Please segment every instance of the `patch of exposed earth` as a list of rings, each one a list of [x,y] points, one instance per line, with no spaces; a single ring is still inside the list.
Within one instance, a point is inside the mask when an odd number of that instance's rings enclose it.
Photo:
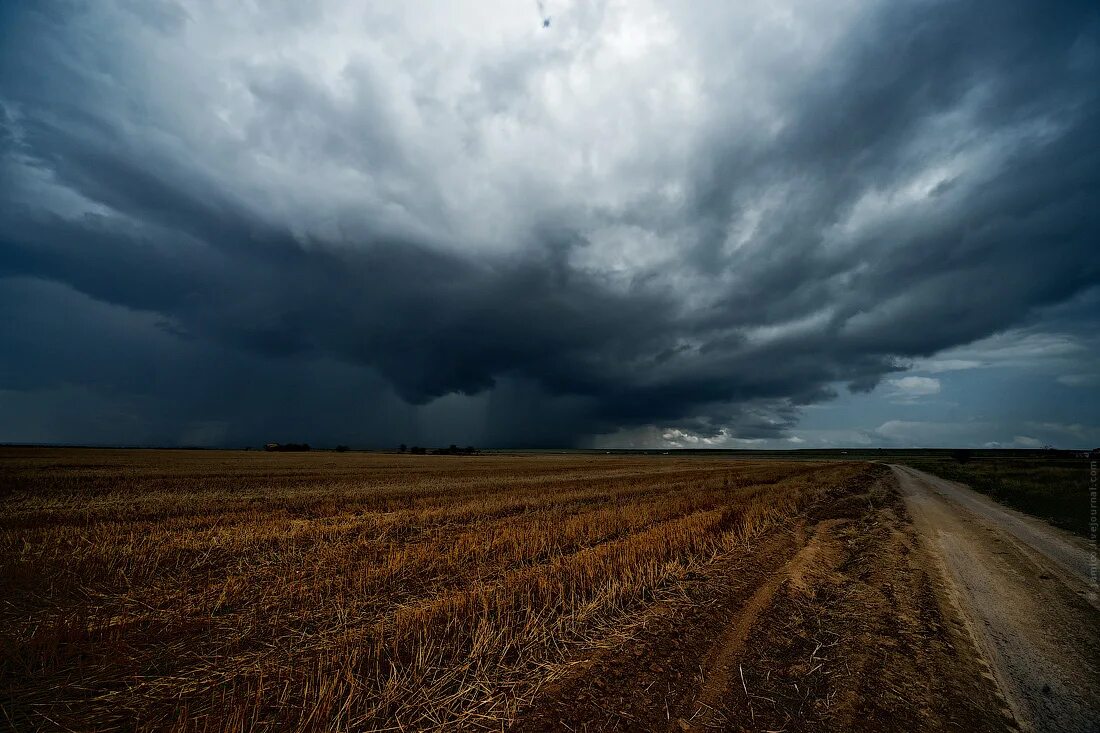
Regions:
[[[511,727],[517,731],[948,731],[1001,731],[1018,729],[1020,720],[983,647],[975,641],[971,622],[958,606],[952,581],[934,542],[920,535],[928,529],[912,520],[894,478],[883,470],[879,477],[837,490],[785,529],[773,532],[747,550],[720,559],[684,584],[682,596],[651,608],[630,638],[578,658],[564,678],[542,690]]]

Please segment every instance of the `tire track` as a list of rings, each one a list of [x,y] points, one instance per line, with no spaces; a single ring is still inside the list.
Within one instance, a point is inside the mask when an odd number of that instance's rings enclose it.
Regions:
[[[745,682],[737,662],[743,651],[745,642],[753,627],[771,604],[776,592],[787,582],[802,584],[805,573],[825,553],[834,528],[843,521],[833,519],[817,523],[812,536],[793,558],[756,590],[724,632],[708,665],[708,671],[692,705],[692,714],[687,718],[679,718],[675,728],[693,733],[705,731],[726,722],[720,711],[721,701],[732,687]]]

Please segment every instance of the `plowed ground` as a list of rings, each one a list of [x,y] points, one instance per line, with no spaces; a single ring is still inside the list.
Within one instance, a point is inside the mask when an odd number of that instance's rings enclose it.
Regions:
[[[865,463],[591,455],[433,456],[6,449],[0,449],[0,722],[16,730],[139,731],[421,731],[1002,730],[1011,725],[988,671],[941,589],[946,587],[916,536],[888,467]]]
[[[511,728],[516,731],[710,731],[869,731],[1010,730],[1015,727],[961,624],[951,611],[932,562],[918,540],[890,479],[878,476],[829,495],[743,555],[718,561],[684,585],[683,596],[652,609],[634,636],[577,666],[574,673],[549,690]]]

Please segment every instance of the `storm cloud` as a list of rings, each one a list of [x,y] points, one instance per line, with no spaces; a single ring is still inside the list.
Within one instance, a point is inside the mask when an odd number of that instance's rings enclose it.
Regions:
[[[651,432],[668,440],[784,439],[812,406],[879,385],[940,385],[933,377],[900,377],[914,362],[1053,317],[1067,304],[1084,303],[1064,331],[1092,321],[1100,272],[1100,16],[1093,3],[941,2],[684,4],[651,2],[553,3],[549,29],[522,2],[473,3],[461,9],[428,4],[273,3],[260,12],[232,2],[17,3],[0,12],[0,334],[6,439],[217,444],[279,438],[381,445],[439,438],[502,445],[588,444],[599,437]]]

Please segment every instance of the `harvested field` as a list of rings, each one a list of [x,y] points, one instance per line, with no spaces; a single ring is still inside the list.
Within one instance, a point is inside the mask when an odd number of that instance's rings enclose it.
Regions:
[[[5,448],[0,451],[0,598],[2,718],[17,730],[678,730],[879,730],[895,721],[910,730],[1003,729],[1007,719],[964,633],[945,617],[947,605],[917,544],[887,467],[867,463],[744,461],[705,457],[545,455],[456,457],[367,454],[284,454]]]

